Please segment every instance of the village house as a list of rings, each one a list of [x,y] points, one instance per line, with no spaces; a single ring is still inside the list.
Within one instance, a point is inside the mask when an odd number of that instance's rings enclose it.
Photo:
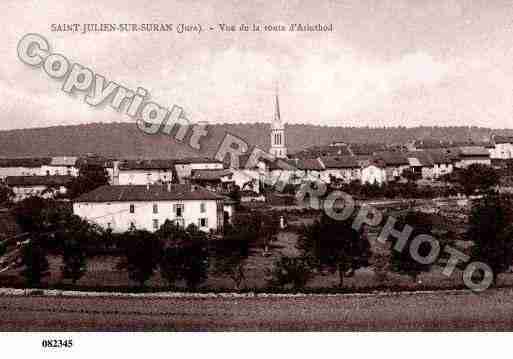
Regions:
[[[493,146],[490,150],[490,155],[491,159],[499,159],[506,160],[513,159],[513,136],[508,136],[494,135],[492,138],[492,142]]]
[[[222,170],[224,167],[223,163],[217,160],[209,158],[203,157],[197,158],[188,158],[178,159],[174,161],[174,166],[178,182],[183,183],[187,183],[191,180],[192,171],[197,170]]]
[[[6,185],[12,189],[15,196],[13,201],[17,202],[31,196],[38,196],[44,198],[53,198],[58,194],[67,194],[67,189],[74,176],[64,175],[50,175],[48,176],[8,176],[5,180]]]
[[[264,179],[266,166],[262,160],[255,164],[249,164],[248,161],[250,156],[249,154],[245,154],[238,156],[238,167],[231,166],[231,158],[226,157],[224,164],[225,168],[229,168],[232,174],[232,179],[235,185],[242,191],[251,191],[257,194],[260,193],[260,183],[262,183]]]
[[[426,149],[424,152],[428,154],[433,164],[433,178],[436,179],[440,178],[442,176],[453,172],[454,167],[453,165],[453,161],[450,155],[443,149]]]
[[[300,170],[303,171],[304,176],[304,180],[310,180],[308,181],[317,180],[321,179],[321,174],[324,169],[322,162],[319,158],[314,158],[312,159],[302,159],[297,162],[297,165]]]
[[[417,179],[433,179],[435,170],[434,169],[434,163],[431,157],[427,152],[421,151],[416,151],[407,153],[406,152],[406,156],[409,163],[409,167],[412,172]]]
[[[75,176],[75,177],[79,175],[78,157],[72,156],[60,156],[56,157],[52,157],[50,163],[42,165],[41,170],[41,175],[66,175]]]
[[[2,180],[9,176],[37,176],[42,175],[42,166],[50,163],[51,158],[0,158],[0,180]]]
[[[402,175],[405,169],[409,168],[410,164],[407,158],[403,153],[387,151],[388,152],[380,152],[375,154],[375,159],[382,161],[386,172],[386,182],[391,181],[398,180]]]
[[[360,180],[362,184],[371,184],[382,185],[387,182],[387,177],[385,168],[384,164],[380,161],[372,161],[363,165],[361,169],[361,176]]]
[[[191,174],[190,183],[198,185],[204,187],[209,190],[217,192],[230,192],[234,187],[235,183],[233,179],[233,174],[231,170],[227,169],[200,169],[198,170],[192,170]]]
[[[457,168],[465,168],[473,164],[491,165],[490,153],[485,147],[481,146],[463,146],[459,148],[459,159],[454,166]]]
[[[167,183],[173,181],[174,177],[174,160],[158,159],[146,159],[144,160],[131,160],[113,161],[113,168],[110,183],[114,185],[139,185],[152,184]]]
[[[136,185],[102,186],[77,198],[73,204],[73,213],[84,219],[97,224],[106,229],[110,229],[114,232],[122,232],[135,229],[147,230],[152,232],[158,230],[165,221],[169,220],[183,227],[193,224],[203,231],[220,231],[223,227],[225,216],[225,200],[227,216],[233,216],[233,205],[225,197],[198,186],[187,184],[168,184],[158,185]]]
[[[333,181],[340,180],[345,183],[349,183],[354,180],[361,180],[361,169],[357,159],[353,156],[333,156],[331,157],[320,157],[320,162],[323,168],[320,177],[323,182],[328,183],[332,183]]]

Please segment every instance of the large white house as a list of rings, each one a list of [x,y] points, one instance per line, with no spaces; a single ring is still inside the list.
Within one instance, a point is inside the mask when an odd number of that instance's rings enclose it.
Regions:
[[[154,232],[168,219],[184,227],[194,223],[202,231],[217,231],[222,229],[225,215],[225,197],[207,190],[201,187],[188,184],[167,184],[159,185],[124,185],[113,186],[105,185],[81,196],[73,202],[73,212],[82,218],[97,224],[106,229],[110,229],[114,232],[123,232],[132,229],[142,229]]]

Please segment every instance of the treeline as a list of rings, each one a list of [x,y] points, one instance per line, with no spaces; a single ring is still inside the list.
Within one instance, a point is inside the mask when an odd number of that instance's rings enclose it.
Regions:
[[[240,137],[252,145],[266,149],[270,146],[269,123],[241,124],[213,124],[208,126],[209,135],[203,139],[199,152],[163,134],[148,136],[138,130],[134,123],[93,123],[80,125],[0,131],[0,157],[76,155],[77,156],[93,153],[110,157],[142,157],[155,158],[197,156],[214,154],[227,132]],[[299,124],[288,124],[286,128],[286,142],[291,153],[316,145],[326,145],[336,141],[360,143],[402,144],[415,139],[452,141],[463,142],[471,138],[476,141],[488,140],[493,132],[513,135],[513,130],[493,131],[489,128],[457,126],[447,127],[334,127]]]

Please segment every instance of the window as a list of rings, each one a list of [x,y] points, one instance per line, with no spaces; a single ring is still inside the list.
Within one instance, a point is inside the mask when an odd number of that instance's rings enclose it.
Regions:
[[[174,204],[174,208],[175,216],[178,217],[183,217],[184,205],[182,204],[176,204],[175,206]]]
[[[135,206],[134,204],[130,204],[130,205],[129,209],[130,213],[135,213]]]
[[[156,214],[158,213],[158,204],[153,204],[153,213]]]
[[[199,221],[199,227],[201,228],[206,227],[208,226],[208,222],[207,218],[200,218]]]
[[[158,219],[153,219],[153,228],[154,230],[158,230],[159,228],[159,224]]]
[[[200,211],[201,213],[205,213],[206,211],[206,204],[204,203],[200,203]]]

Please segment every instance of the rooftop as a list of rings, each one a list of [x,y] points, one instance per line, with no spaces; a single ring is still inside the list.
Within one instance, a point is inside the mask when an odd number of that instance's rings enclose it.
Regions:
[[[75,166],[77,162],[78,158],[79,157],[71,156],[59,156],[57,157],[52,157],[50,164],[52,166]]]
[[[167,170],[173,169],[175,161],[174,160],[160,159],[147,159],[143,160],[124,160],[119,163],[119,170],[158,170],[160,169]]]
[[[360,166],[358,162],[354,156],[332,156],[330,157],[321,157],[321,160],[325,167],[325,168],[329,169],[348,168],[356,168]]]
[[[47,157],[48,158],[0,158],[0,167],[20,167],[35,168],[43,166],[41,165],[46,165],[51,162],[51,158]]]
[[[460,148],[460,155],[465,156],[489,156],[490,154],[488,150],[484,147],[480,146],[463,146],[461,147]]]
[[[200,170],[193,170],[192,172],[191,179],[196,180],[201,180],[212,181],[219,180],[223,177],[231,176],[233,172],[228,169],[202,169]]]
[[[76,199],[75,202],[124,202],[147,201],[160,201],[183,200],[222,200],[224,197],[213,192],[209,191],[202,187],[188,184],[165,184],[163,185],[131,185],[115,186],[105,185],[85,194]]]
[[[22,187],[39,186],[63,186],[67,185],[72,181],[73,177],[66,175],[54,175],[50,176],[10,176],[6,177],[5,181],[8,186]]]

